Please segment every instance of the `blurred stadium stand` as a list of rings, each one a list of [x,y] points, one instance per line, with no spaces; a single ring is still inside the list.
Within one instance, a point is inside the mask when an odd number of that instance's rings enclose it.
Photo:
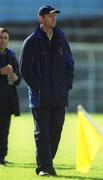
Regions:
[[[57,8],[61,10],[61,14],[58,17],[58,25],[61,27],[70,43],[73,54],[75,61],[75,74],[74,87],[70,94],[70,107],[69,111],[76,111],[77,104],[81,104],[90,112],[103,112],[103,69],[103,0],[28,0],[0,0],[0,26],[7,27],[11,34],[11,38],[10,47],[15,51],[18,58],[23,41],[28,35],[32,33],[37,23],[38,9],[41,6],[45,4],[50,4]],[[28,99],[27,86],[23,79],[18,89],[20,100],[21,111],[29,111],[28,104]]]
[[[55,7],[61,10],[61,14],[58,17],[58,23],[62,29],[63,29],[70,41],[85,42],[103,42],[103,0],[51,0],[21,0],[0,0],[0,22],[1,26],[9,27],[8,28],[12,35],[12,39],[23,39],[29,34],[33,31],[34,28],[37,23],[38,9],[41,6],[45,4],[51,4]]]
[[[28,0],[30,1],[26,0],[0,0],[0,21],[3,22],[24,22],[31,22],[37,19],[38,9],[41,5],[47,4],[51,4],[61,10],[62,14],[61,12],[60,18],[63,19],[81,19],[94,18],[103,16],[103,0]]]

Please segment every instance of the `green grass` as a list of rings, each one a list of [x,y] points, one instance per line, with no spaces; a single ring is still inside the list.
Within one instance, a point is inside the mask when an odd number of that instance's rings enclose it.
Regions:
[[[29,114],[23,114],[19,117],[18,118],[12,117],[10,132],[9,139],[9,150],[7,158],[7,160],[13,162],[6,167],[0,167],[0,180],[40,180],[42,177],[40,177],[35,174],[36,163],[35,162],[35,147],[33,133],[33,129],[34,123],[33,125],[32,115],[28,113]],[[102,180],[103,178],[103,171],[102,173],[103,165],[103,145],[101,148],[88,174],[81,174],[76,171],[75,166],[76,143],[76,135],[77,115],[75,114],[67,114],[62,134],[61,140],[57,154],[54,160],[54,165],[56,169],[58,176],[56,177],[43,177],[44,179],[51,179],[49,180],[57,179],[64,180],[62,179],[75,180]],[[92,116],[97,122],[97,124],[101,125],[103,128],[103,115],[92,115]]]

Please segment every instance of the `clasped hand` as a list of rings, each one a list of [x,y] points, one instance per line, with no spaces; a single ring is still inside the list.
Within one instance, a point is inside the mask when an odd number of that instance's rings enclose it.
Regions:
[[[13,81],[15,81],[19,78],[18,77],[13,71],[13,69],[12,65],[9,64],[5,66],[0,69],[1,76],[2,75],[9,75],[9,79]]]

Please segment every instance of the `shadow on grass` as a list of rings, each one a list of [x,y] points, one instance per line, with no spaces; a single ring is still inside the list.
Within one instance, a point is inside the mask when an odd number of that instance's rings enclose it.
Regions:
[[[19,168],[33,168],[33,170],[36,166],[36,164],[34,163],[19,163],[11,162],[7,164],[6,167],[10,167],[14,168],[18,167]]]
[[[76,179],[81,180],[103,180],[103,178],[95,177],[89,177],[85,176],[87,177],[76,175],[59,175],[55,177],[52,178],[56,178],[61,179],[62,178],[69,179],[73,180],[71,179],[76,180],[74,179],[78,180]],[[8,163],[6,167],[17,168],[30,168],[35,169],[36,168],[36,164],[34,163],[19,163],[12,162]],[[73,166],[61,164],[59,165],[55,165],[55,168],[58,170],[67,170],[65,171],[70,170],[75,170],[75,167]]]
[[[88,176],[85,177],[81,175],[82,176],[76,175],[72,175],[74,176],[68,175],[58,175],[57,178],[62,178],[69,179],[73,180],[71,179],[76,180],[74,179],[78,180],[76,179],[81,180],[103,180],[103,178],[95,177],[86,177]],[[65,170],[65,171],[69,170],[73,171],[71,170],[75,170],[75,166],[61,164],[59,165],[55,165],[55,168],[58,170]],[[93,170],[95,170],[94,168]],[[98,168],[98,170],[99,170],[99,169]]]
[[[69,179],[68,178],[72,180],[72,179],[75,180],[75,179],[78,180],[76,179],[83,180],[103,180],[103,178],[93,177],[89,177],[75,176],[64,176],[60,175],[60,176],[57,177],[59,178],[63,178],[67,179],[65,178]]]
[[[61,164],[59,165],[55,165],[55,168],[58,170],[72,170],[76,168],[73,166]]]

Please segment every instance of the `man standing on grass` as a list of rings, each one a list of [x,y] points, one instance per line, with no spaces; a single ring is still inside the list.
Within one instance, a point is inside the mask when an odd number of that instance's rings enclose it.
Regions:
[[[67,41],[66,40],[63,33],[60,29],[55,27],[56,23],[57,15],[60,11],[53,8],[53,7],[47,5],[40,7],[38,15],[39,23],[35,30],[24,42],[21,53],[20,63],[20,67],[21,73],[24,79],[29,87],[29,95],[30,105],[34,119],[35,127],[35,133],[34,131],[36,146],[36,155],[37,167],[36,171],[37,175],[43,176],[47,176],[51,175],[56,176],[56,172],[53,166],[53,160],[56,154],[61,135],[62,128],[64,123],[65,113],[65,108],[68,104],[68,92],[72,87],[74,67],[74,63],[71,51]]]

